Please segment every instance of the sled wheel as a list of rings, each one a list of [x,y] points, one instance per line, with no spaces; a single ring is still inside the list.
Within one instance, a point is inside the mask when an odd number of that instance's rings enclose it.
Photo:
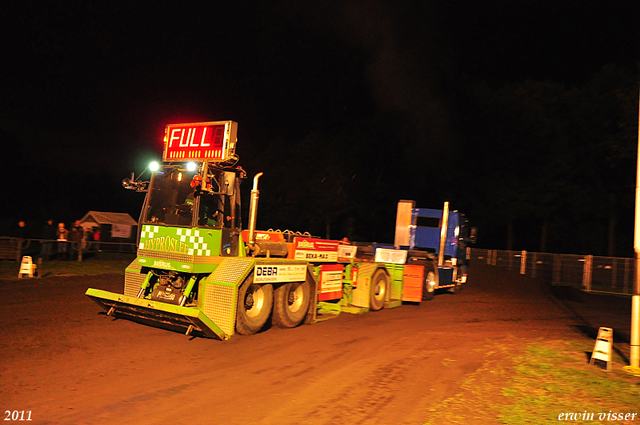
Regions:
[[[284,328],[291,328],[299,325],[305,318],[309,307],[310,299],[310,285],[308,281],[302,282],[294,282],[285,284],[278,287],[274,292],[274,306],[273,321],[274,325]]]
[[[431,300],[434,298],[435,290],[438,285],[438,278],[433,263],[426,263],[424,271],[424,280],[423,289],[422,300]]]
[[[384,306],[387,297],[388,283],[388,278],[386,273],[382,269],[378,269],[374,274],[371,280],[370,297],[370,310],[375,311],[381,310]]]
[[[273,288],[271,284],[259,285],[253,283],[253,273],[245,281],[240,288],[238,296],[238,303],[236,329],[239,334],[246,335],[250,335],[256,333],[262,329],[270,316],[273,304]]]

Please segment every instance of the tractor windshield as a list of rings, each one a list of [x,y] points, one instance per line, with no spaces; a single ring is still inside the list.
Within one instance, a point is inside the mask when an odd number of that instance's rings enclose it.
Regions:
[[[167,167],[156,172],[153,178],[148,196],[147,206],[143,220],[146,223],[185,226],[191,226],[193,221],[194,207],[194,189],[190,186],[194,173],[177,168]]]
[[[151,184],[143,222],[151,224],[157,224],[175,226],[192,226],[214,228],[231,227],[232,223],[231,219],[232,215],[229,204],[229,197],[221,195],[219,182],[224,174],[209,174],[204,184],[200,175],[174,166],[168,166],[154,174]]]

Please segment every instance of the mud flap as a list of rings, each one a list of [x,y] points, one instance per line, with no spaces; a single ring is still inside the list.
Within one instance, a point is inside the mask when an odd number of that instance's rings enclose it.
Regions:
[[[224,332],[201,311],[195,308],[169,304],[157,301],[133,297],[90,288],[84,293],[107,311],[109,315],[128,319],[145,324],[188,334],[198,332],[208,337],[225,340],[231,336]]]
[[[458,284],[453,279],[453,267],[446,267],[438,267],[439,280],[438,283],[438,289],[449,288],[454,287]]]

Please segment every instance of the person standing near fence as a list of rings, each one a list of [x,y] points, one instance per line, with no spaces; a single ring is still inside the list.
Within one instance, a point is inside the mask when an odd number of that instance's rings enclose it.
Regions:
[[[41,234],[41,248],[39,256],[44,260],[49,260],[52,254],[53,243],[56,238],[56,230],[53,224],[52,219],[49,219],[42,229]]]
[[[93,234],[94,248],[95,249],[99,252],[101,252],[100,245],[100,228],[95,226]]]
[[[65,227],[65,223],[59,223],[57,228],[56,234],[58,245],[58,251],[57,249],[59,259],[67,259],[68,255],[68,231]]]
[[[18,227],[16,230],[15,235],[18,239],[22,240],[26,238],[26,225],[24,221],[19,221],[18,223]]]
[[[74,224],[69,233],[69,238],[72,243],[71,250],[71,259],[74,260],[80,257],[82,248],[82,242],[84,238],[84,231],[81,225],[79,220],[76,220]]]
[[[22,220],[18,222],[18,226],[15,231],[14,235],[17,241],[17,252],[16,261],[20,261],[22,254],[22,250],[27,246],[25,245],[29,242],[25,242],[26,234],[26,223]]]

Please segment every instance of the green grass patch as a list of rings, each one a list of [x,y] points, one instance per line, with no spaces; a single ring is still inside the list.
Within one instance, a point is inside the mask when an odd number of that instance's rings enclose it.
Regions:
[[[602,422],[600,415],[606,415],[610,412],[621,413],[640,413],[640,386],[637,381],[629,377],[617,367],[611,372],[607,372],[596,366],[588,366],[585,354],[593,349],[586,343],[578,350],[565,343],[559,342],[552,343],[540,341],[526,348],[521,356],[514,359],[516,373],[503,389],[503,393],[509,401],[499,408],[498,419],[504,424],[555,423],[568,414],[573,414],[571,423],[593,423]]]
[[[612,420],[612,414],[625,414],[628,419],[632,413],[640,414],[640,380],[622,371],[625,361],[614,353],[614,369],[608,372],[597,365],[589,366],[587,354],[593,350],[593,342],[589,340],[572,341],[518,340],[512,339],[505,343],[488,345],[485,349],[485,364],[462,383],[462,392],[433,408],[428,424],[467,423],[505,424],[610,423],[640,423],[638,415],[631,421],[619,416]],[[568,421],[567,414],[573,414]]]
[[[38,275],[42,277],[73,275],[117,274],[123,275],[126,267],[135,259],[135,254],[131,253],[120,253],[100,252],[94,254],[85,256],[82,262],[76,261],[69,261],[55,260],[42,262],[42,267],[37,269]],[[18,279],[18,274],[20,267],[20,262],[4,260],[0,262],[0,279]]]

